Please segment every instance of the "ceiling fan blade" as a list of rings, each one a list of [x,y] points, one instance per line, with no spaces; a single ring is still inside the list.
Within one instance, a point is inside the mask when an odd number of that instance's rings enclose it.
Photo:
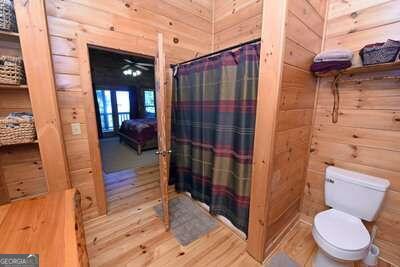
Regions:
[[[147,70],[145,71],[149,70],[149,68],[139,65],[136,64],[135,67],[140,68],[138,69]]]
[[[120,68],[123,70],[127,69],[131,67],[131,65],[127,64],[122,67]]]
[[[134,62],[128,59],[123,59],[124,61],[128,63],[133,64]]]
[[[154,66],[154,64],[148,63],[136,63],[136,65],[138,65],[152,67]]]

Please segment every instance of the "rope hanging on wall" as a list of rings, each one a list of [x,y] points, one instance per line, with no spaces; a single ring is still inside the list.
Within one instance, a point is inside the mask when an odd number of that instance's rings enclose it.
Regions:
[[[340,73],[336,75],[332,83],[331,88],[332,93],[334,97],[334,102],[332,112],[332,123],[336,123],[338,122],[339,110],[339,92],[338,85],[341,74]]]

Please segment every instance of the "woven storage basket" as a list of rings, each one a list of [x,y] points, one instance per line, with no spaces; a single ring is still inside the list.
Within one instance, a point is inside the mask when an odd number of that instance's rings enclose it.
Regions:
[[[400,41],[389,40],[384,43],[377,43],[368,45],[363,48],[359,53],[362,59],[363,65],[383,64],[384,63],[394,62],[399,54],[400,48]]]
[[[20,57],[6,56],[1,56],[0,59],[0,83],[7,84],[11,84],[18,85],[24,83],[25,79],[25,77],[23,63],[22,59]]]
[[[13,5],[13,2],[10,0],[0,0],[0,30],[12,32],[17,32],[17,26],[16,17]]]
[[[33,116],[26,113],[13,113],[5,118],[0,118],[0,146],[11,145],[16,144],[31,143],[36,140],[36,133],[35,129]]]

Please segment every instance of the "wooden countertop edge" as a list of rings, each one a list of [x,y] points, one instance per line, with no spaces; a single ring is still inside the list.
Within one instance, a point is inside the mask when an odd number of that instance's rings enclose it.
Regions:
[[[82,262],[82,255],[80,255],[81,246],[85,246],[80,238],[80,228],[83,227],[79,220],[80,212],[79,201],[80,203],[80,195],[78,191],[74,189],[68,189],[64,191],[53,193],[35,198],[22,200],[3,205],[0,206],[0,227],[6,220],[7,216],[13,207],[13,205],[16,205],[22,202],[36,201],[38,199],[46,198],[53,203],[52,207],[56,208],[59,205],[64,205],[64,210],[57,210],[59,216],[64,216],[63,220],[60,220],[58,227],[63,227],[59,230],[63,236],[64,241],[59,243],[59,250],[63,249],[63,253],[58,256],[63,255],[64,259],[58,259],[60,266],[87,266],[86,261]],[[62,201],[58,204],[54,203],[53,201]]]
[[[76,231],[76,227],[77,223],[75,215],[75,201],[77,194],[79,194],[77,190],[73,188],[74,189],[69,189],[65,191],[65,214],[64,239],[65,257],[64,255],[65,266],[79,266],[78,243]],[[71,242],[71,240],[67,237],[70,237],[73,236],[75,242]]]

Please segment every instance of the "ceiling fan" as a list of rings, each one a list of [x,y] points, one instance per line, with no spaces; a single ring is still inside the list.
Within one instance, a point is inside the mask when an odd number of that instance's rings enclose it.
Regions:
[[[127,64],[121,67],[123,68],[120,69],[125,70],[131,68],[135,68],[140,69],[146,71],[150,70],[150,67],[154,67],[154,64],[150,63],[147,63],[135,62],[129,59],[123,59]]]

